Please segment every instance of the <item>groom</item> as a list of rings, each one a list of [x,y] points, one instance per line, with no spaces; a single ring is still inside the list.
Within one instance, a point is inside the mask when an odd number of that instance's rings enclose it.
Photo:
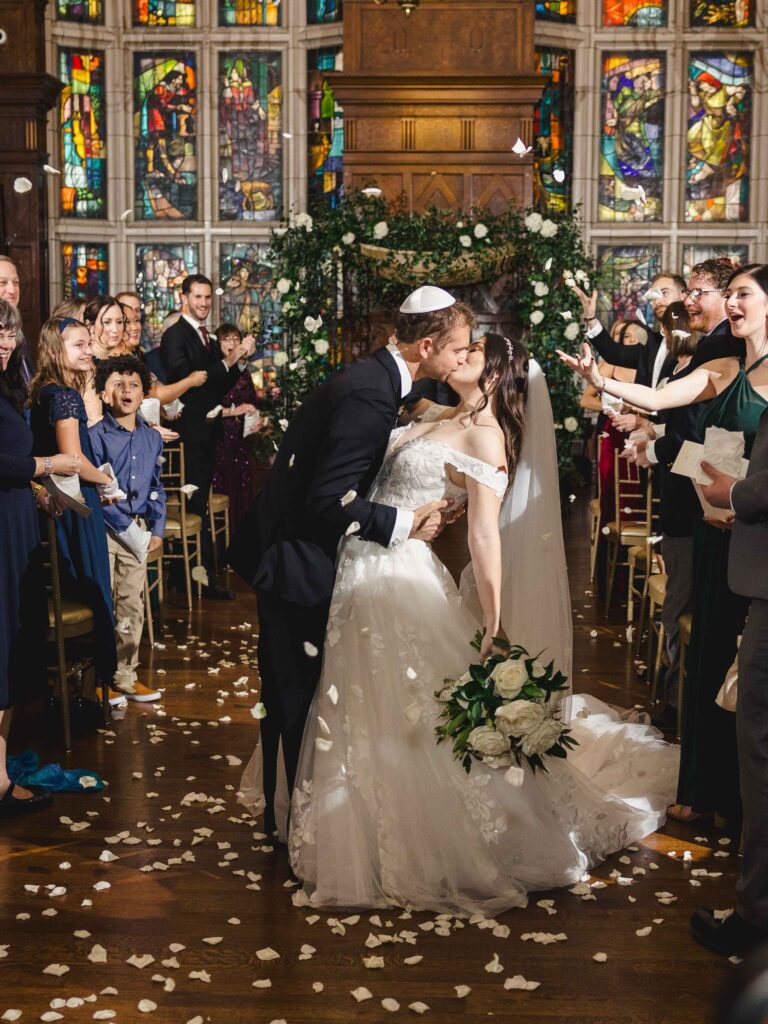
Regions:
[[[411,294],[395,317],[395,343],[331,376],[302,402],[286,432],[266,485],[243,520],[227,554],[229,563],[256,591],[259,622],[258,662],[262,685],[261,698],[267,713],[261,728],[264,773],[265,831],[271,834],[275,827],[274,804],[280,740],[290,792],[293,788],[306,718],[320,674],[339,540],[350,535],[388,547],[410,538],[431,542],[444,526],[445,501],[433,502],[412,511],[369,502],[365,497],[382,463],[399,408],[415,381],[425,377],[443,381],[465,362],[475,319],[472,310],[441,289],[426,285]]]

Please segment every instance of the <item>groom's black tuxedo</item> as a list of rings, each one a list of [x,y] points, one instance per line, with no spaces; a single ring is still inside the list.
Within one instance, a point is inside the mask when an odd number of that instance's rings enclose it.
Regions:
[[[264,769],[265,827],[273,828],[278,746],[281,739],[289,790],[293,788],[306,717],[319,678],[339,542],[349,530],[361,539],[389,545],[396,527],[397,509],[365,500],[365,496],[381,465],[402,397],[402,376],[393,356],[384,349],[330,377],[301,404],[286,432],[265,487],[241,523],[227,555],[229,563],[256,590],[259,619],[258,659],[262,685],[261,698],[267,712],[261,730]]]
[[[385,348],[333,376],[312,392],[299,408],[285,434],[266,485],[243,520],[228,553],[229,564],[260,594],[270,594],[310,608],[327,600],[333,591],[337,544],[354,522],[359,524],[356,536],[388,546],[394,528],[397,510],[364,499],[381,464],[401,400],[401,376],[394,359]]]

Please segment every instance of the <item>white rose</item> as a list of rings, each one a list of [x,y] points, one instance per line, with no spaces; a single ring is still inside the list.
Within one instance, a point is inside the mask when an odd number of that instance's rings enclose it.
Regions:
[[[579,337],[580,331],[580,325],[576,322],[569,322],[565,328],[564,333],[567,340],[572,341]]]
[[[292,282],[284,277],[279,279],[276,285],[279,294],[283,295],[289,292],[292,286]]]
[[[533,233],[536,233],[540,231],[542,227],[543,219],[540,213],[536,212],[532,212],[525,218],[524,223],[526,228]]]
[[[272,361],[274,366],[279,368],[285,366],[287,363],[289,358],[287,353],[283,351],[279,351],[274,354]]]
[[[477,223],[474,228],[474,234],[477,239],[481,239],[485,238],[488,234],[488,230],[487,226],[482,223]]]
[[[498,757],[510,750],[510,742],[506,735],[493,727],[485,725],[477,727],[469,734],[468,741],[469,747],[484,756]]]
[[[472,244],[472,240],[470,236],[465,234],[459,237],[459,241],[462,246],[466,248],[470,248]]]
[[[304,321],[304,329],[311,333],[316,333],[322,325],[322,316],[315,317],[307,316]]]
[[[547,717],[537,726],[529,731],[522,741],[522,752],[527,756],[546,753],[559,739],[562,731],[562,724],[555,719]]]
[[[288,229],[285,227],[278,227],[273,229],[273,234],[278,237],[283,237],[287,233]]]
[[[543,321],[544,317],[544,313],[539,309],[533,311],[530,315],[530,321],[533,325],[537,325]]]
[[[313,345],[316,353],[321,356],[326,354],[329,350],[329,340],[322,338],[314,340]]]
[[[287,313],[293,308],[293,304],[287,300],[282,303],[281,308],[283,312]]]
[[[545,713],[541,704],[524,700],[518,700],[501,706],[496,712],[495,717],[497,726],[506,736],[524,736],[537,727],[545,717]]]
[[[343,235],[341,240],[344,245],[348,245],[352,244],[355,240],[356,235],[352,232],[348,232]]]
[[[298,228],[304,228],[307,232],[311,232],[313,228],[313,219],[308,213],[299,213],[295,219],[295,226]]]
[[[575,272],[574,276],[576,280],[585,282],[588,281],[588,277],[585,271],[580,269]]]
[[[524,660],[508,660],[495,666],[491,674],[497,692],[502,698],[510,700],[518,696],[529,677]]]
[[[389,228],[387,222],[381,221],[374,225],[373,232],[374,238],[378,240],[384,239],[389,233]]]
[[[534,291],[537,297],[543,297],[549,294],[549,287],[545,282],[541,281],[536,281],[534,284]]]
[[[574,416],[569,416],[564,419],[563,425],[565,430],[572,433],[577,431],[579,427],[578,421]]]
[[[555,236],[558,231],[558,224],[549,219],[543,221],[541,228],[541,234],[543,238],[550,238]]]

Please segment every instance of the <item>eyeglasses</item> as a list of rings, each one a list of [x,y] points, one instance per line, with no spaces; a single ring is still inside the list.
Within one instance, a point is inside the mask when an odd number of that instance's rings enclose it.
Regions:
[[[686,297],[696,301],[704,294],[715,293],[722,295],[723,291],[722,289],[709,289],[695,288],[691,290],[687,289],[683,289],[683,295]]]

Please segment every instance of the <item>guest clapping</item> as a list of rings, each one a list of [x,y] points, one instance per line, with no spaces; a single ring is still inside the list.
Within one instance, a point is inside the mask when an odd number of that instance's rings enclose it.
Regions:
[[[88,434],[83,392],[93,373],[90,333],[84,325],[74,320],[48,320],[42,328],[38,353],[38,369],[30,390],[31,425],[36,447],[43,455],[52,456],[58,453],[80,457],[79,474],[83,502],[90,510],[90,516],[81,516],[69,508],[57,521],[57,533],[63,589],[66,594],[89,605],[94,614],[95,656],[97,677],[105,685],[112,683],[116,667],[114,625],[107,544],[102,502],[112,502],[119,491],[116,480],[94,464],[94,455]]]
[[[144,593],[147,554],[161,547],[165,524],[165,494],[161,477],[162,438],[138,416],[139,408],[151,384],[150,372],[144,364],[129,355],[105,360],[96,370],[95,386],[106,407],[102,420],[90,428],[89,434],[96,462],[111,464],[126,498],[105,508],[104,515],[108,531],[107,541],[116,624],[117,668],[114,680],[115,696],[110,699],[117,703],[122,695],[139,702],[157,700],[161,694],[138,681],[136,672],[144,620]]]

